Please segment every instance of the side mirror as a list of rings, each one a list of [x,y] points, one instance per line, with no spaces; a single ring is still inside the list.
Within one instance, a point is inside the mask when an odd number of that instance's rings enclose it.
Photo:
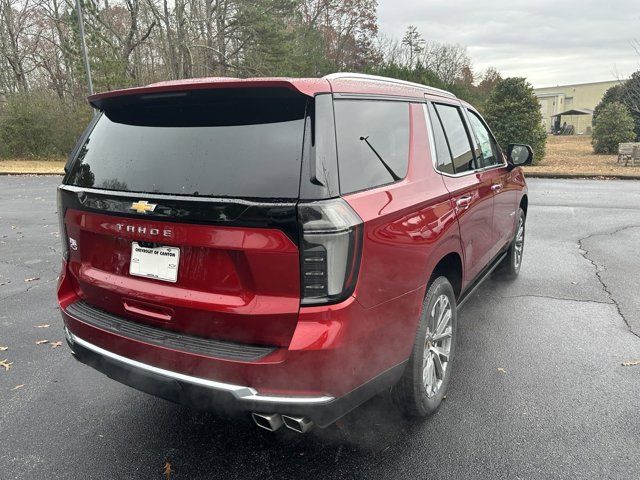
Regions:
[[[513,167],[532,164],[534,155],[531,146],[523,144],[509,144],[507,152],[507,160],[509,165]]]

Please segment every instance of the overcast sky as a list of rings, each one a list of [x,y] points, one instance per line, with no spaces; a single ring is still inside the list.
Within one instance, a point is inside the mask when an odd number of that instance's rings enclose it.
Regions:
[[[466,45],[476,72],[493,65],[505,76],[526,76],[535,87],[609,80],[627,76],[640,68],[640,57],[632,47],[633,39],[640,40],[640,0],[528,0],[379,0],[378,16],[382,34],[400,38],[408,25],[415,25],[426,40]]]

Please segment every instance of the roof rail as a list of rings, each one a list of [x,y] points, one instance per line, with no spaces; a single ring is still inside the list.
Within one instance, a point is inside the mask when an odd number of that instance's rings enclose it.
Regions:
[[[430,91],[435,95],[457,98],[455,94],[445,90],[413,82],[396,79],[388,77],[366,74],[346,72],[338,72],[326,75],[323,78],[327,80],[346,79],[354,79],[375,81],[391,83],[399,85],[403,85]]]

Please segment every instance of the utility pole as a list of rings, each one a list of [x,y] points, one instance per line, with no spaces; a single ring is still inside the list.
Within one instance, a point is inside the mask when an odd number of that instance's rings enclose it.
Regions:
[[[90,66],[87,51],[84,28],[83,15],[82,11],[81,0],[76,0],[76,7],[78,19],[80,38],[81,48],[81,52],[86,72],[89,95],[93,95],[93,85]]]

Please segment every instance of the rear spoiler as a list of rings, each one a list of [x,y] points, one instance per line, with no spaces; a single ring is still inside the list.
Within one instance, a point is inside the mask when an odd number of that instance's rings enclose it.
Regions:
[[[146,86],[112,91],[89,96],[88,101],[92,107],[103,111],[114,105],[121,106],[130,102],[136,103],[134,99],[152,98],[180,96],[194,90],[233,89],[248,88],[285,88],[304,95],[311,96],[321,93],[331,93],[331,88],[327,79],[272,78],[254,78],[244,79],[221,77],[212,78],[192,79],[157,83]]]

